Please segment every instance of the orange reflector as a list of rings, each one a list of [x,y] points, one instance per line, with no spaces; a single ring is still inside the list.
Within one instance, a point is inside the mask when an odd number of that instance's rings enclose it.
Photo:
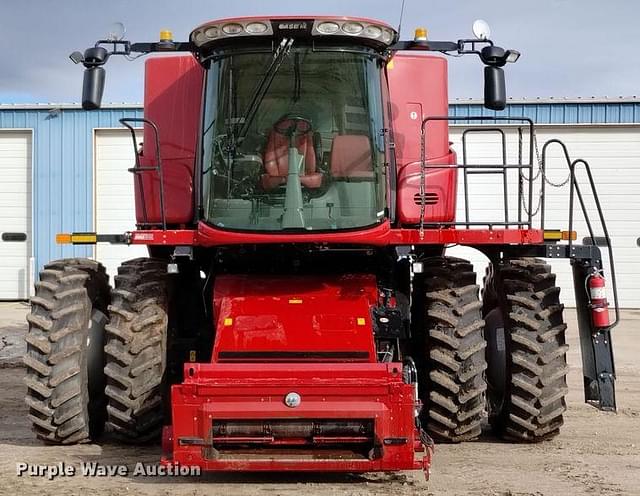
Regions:
[[[224,326],[231,326],[233,323],[233,319],[231,318],[225,318],[224,321]]]
[[[365,318],[361,317],[358,317],[357,320],[357,325],[360,326],[364,326],[365,324]]]
[[[56,242],[56,244],[71,244],[72,240],[71,234],[65,233],[58,233],[55,238]]]
[[[291,304],[302,304],[303,302],[303,300],[301,299],[290,299],[287,301]]]
[[[573,241],[577,239],[577,235],[576,231],[571,231],[549,230],[544,230],[544,240],[549,241],[558,241],[562,240],[566,241],[570,239]]]

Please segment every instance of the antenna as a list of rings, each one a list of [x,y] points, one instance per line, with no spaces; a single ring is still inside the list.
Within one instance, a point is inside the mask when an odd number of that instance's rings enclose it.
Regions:
[[[398,36],[401,36],[401,29],[404,11],[405,5],[405,0],[402,0],[400,15],[397,32],[398,30]]]

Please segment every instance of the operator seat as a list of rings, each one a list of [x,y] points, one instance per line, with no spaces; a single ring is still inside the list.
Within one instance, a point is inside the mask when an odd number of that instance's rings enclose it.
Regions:
[[[271,130],[264,153],[264,165],[266,173],[262,175],[261,182],[263,189],[268,191],[277,188],[286,184],[289,167],[288,153],[289,147],[289,138],[278,132],[275,128]],[[315,149],[313,141],[313,133],[309,131],[294,138],[298,152],[304,156],[304,170],[300,174],[300,181],[303,186],[310,189],[316,189],[321,187],[322,183],[323,175],[317,171]]]
[[[339,180],[359,180],[373,179],[374,177],[371,147],[371,143],[369,137],[364,135],[338,135],[334,137],[331,150],[331,174],[334,179]]]

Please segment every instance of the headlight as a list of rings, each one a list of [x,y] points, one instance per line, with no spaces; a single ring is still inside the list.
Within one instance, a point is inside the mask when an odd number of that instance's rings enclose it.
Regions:
[[[234,35],[242,33],[244,29],[242,25],[237,23],[230,23],[228,24],[227,24],[222,27],[222,31],[226,34],[230,35]]]
[[[394,34],[390,31],[384,28],[381,40],[386,44],[391,44],[394,38]]]
[[[320,24],[317,27],[318,32],[322,33],[323,34],[333,34],[339,31],[340,28],[338,24],[334,22],[324,22]]]
[[[353,35],[359,34],[364,28],[362,24],[355,22],[345,22],[342,27],[342,29],[345,33]]]
[[[213,26],[208,28],[207,28],[204,33],[206,37],[212,39],[216,38],[220,36],[220,30],[217,26]]]
[[[269,27],[265,24],[260,22],[253,22],[248,24],[247,24],[245,28],[245,31],[250,34],[261,34],[267,31]]]
[[[382,33],[382,29],[379,27],[374,25],[370,25],[366,27],[364,31],[364,35],[371,38],[376,38],[380,37]]]
[[[342,36],[366,38],[372,41],[389,46],[396,38],[395,30],[384,24],[371,23],[365,20],[359,20],[337,19],[333,20],[327,19],[313,21],[312,36]]]

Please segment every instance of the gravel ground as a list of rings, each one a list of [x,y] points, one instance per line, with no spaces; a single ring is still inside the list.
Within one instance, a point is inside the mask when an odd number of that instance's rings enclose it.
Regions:
[[[64,447],[47,446],[36,440],[30,429],[23,400],[25,388],[22,382],[23,371],[19,366],[24,347],[26,305],[18,303],[0,303],[0,476],[0,494],[85,495],[98,492],[102,495],[161,495],[182,496],[202,494],[275,495],[315,496],[320,495],[400,494],[511,495],[640,495],[640,343],[634,332],[640,323],[640,311],[624,311],[622,324],[614,331],[617,371],[618,413],[604,413],[584,404],[577,333],[573,311],[568,309],[570,351],[568,357],[570,363],[568,409],[561,435],[554,440],[535,445],[520,445],[501,442],[486,432],[479,441],[457,445],[437,445],[431,480],[426,483],[420,473],[357,476],[328,474],[308,475],[281,473],[263,475],[249,474],[209,474],[197,477],[132,476],[133,469],[137,461],[154,466],[160,455],[159,446],[131,447],[108,443]],[[17,463],[53,465],[62,463],[78,469],[76,475],[50,479],[39,476],[16,476]],[[127,464],[131,469],[129,475],[86,477],[79,474],[80,464],[91,462],[106,464]]]

